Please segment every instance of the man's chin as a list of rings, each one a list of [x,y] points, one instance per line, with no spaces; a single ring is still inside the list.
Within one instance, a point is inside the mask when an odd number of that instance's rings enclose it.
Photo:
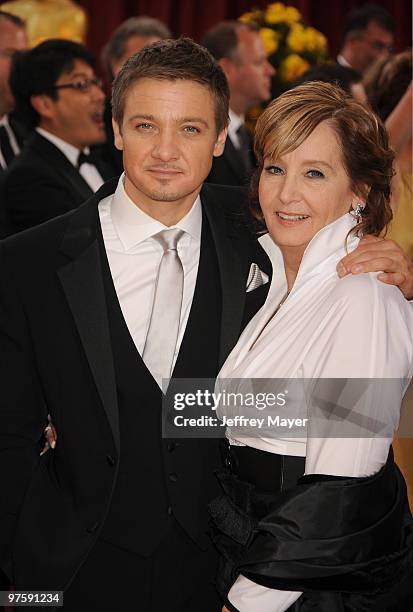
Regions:
[[[182,199],[189,195],[189,193],[183,191],[157,190],[155,191],[147,192],[146,195],[150,200],[161,202],[174,202]]]
[[[90,144],[91,146],[96,145],[100,145],[105,143],[107,139],[107,137],[106,133],[104,129],[97,131],[93,136],[93,140],[92,138]]]

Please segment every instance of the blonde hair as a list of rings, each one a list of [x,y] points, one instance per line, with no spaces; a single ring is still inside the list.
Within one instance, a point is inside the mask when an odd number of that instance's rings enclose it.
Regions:
[[[394,153],[389,146],[386,130],[379,118],[368,108],[347,95],[339,86],[313,80],[286,92],[272,102],[264,111],[256,124],[254,147],[259,166],[252,183],[252,209],[256,218],[263,220],[257,199],[259,177],[263,167],[264,158],[276,159],[294,150],[301,145],[321,122],[326,121],[335,132],[341,149],[343,164],[352,186],[352,190],[366,202],[361,222],[357,227],[357,233],[366,233],[379,235],[392,218],[390,203],[390,186],[393,170]]]

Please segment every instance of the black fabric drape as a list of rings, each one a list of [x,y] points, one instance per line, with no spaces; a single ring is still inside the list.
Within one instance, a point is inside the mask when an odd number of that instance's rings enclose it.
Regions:
[[[210,505],[214,526],[214,540],[224,559],[217,585],[223,597],[239,573],[258,583],[269,588],[305,592],[301,602],[295,604],[294,610],[305,610],[303,601],[315,606],[318,612],[341,610],[337,602],[346,602],[345,610],[381,610],[384,603],[390,601],[394,603],[413,601],[413,520],[407,503],[405,482],[390,453],[387,464],[374,476],[362,478],[346,478],[314,475],[302,476],[295,487],[276,494],[268,494],[226,472],[219,476],[225,494]],[[324,607],[324,602],[330,602],[336,600],[338,607]],[[371,607],[351,607],[360,604]]]

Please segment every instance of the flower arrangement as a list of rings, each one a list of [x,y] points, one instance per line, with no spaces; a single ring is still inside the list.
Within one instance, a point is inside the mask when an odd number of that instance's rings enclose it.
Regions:
[[[328,59],[328,47],[326,37],[320,32],[312,27],[304,25],[301,14],[295,7],[287,6],[280,2],[276,2],[268,5],[265,10],[255,9],[242,15],[239,20],[245,23],[254,24],[259,27],[261,37],[270,62],[277,71],[273,82],[273,95],[277,96],[288,88],[290,84],[304,73],[313,65],[324,62]]]

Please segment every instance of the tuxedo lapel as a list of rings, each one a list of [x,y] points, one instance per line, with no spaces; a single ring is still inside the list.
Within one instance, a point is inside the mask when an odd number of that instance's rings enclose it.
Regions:
[[[106,305],[98,240],[103,240],[97,230],[99,222],[97,208],[99,200],[112,192],[107,185],[73,214],[60,249],[71,261],[63,266],[57,272],[74,319],[92,374],[112,431],[117,449],[119,452],[119,420],[115,378]],[[115,187],[117,181],[111,181],[110,186]]]
[[[71,188],[79,194],[81,201],[87,200],[93,193],[92,189],[84,179],[78,170],[56,146],[38,133],[37,133],[27,142],[27,146],[31,148],[35,153],[43,158],[50,166],[51,170],[57,173],[70,184]]]
[[[9,116],[9,124],[13,132],[17,142],[21,150],[23,147],[24,143],[30,135],[29,130],[11,116]]]
[[[222,305],[219,362],[221,366],[228,354],[238,339],[245,301],[246,283],[246,262],[243,258],[236,234],[231,234],[231,222],[226,217],[226,189],[221,187],[219,188],[205,183],[201,192],[201,201],[208,219],[217,255],[222,293]]]

